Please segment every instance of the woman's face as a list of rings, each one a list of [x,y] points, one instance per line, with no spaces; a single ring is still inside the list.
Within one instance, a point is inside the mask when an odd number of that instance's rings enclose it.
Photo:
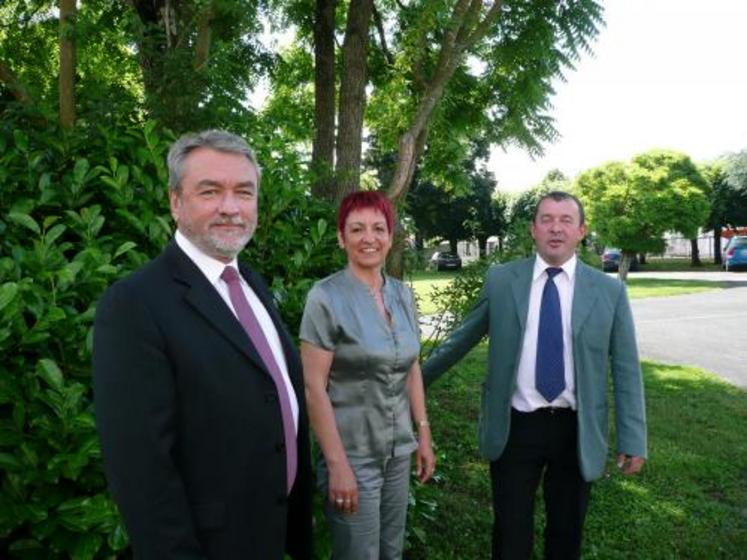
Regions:
[[[388,253],[392,245],[392,236],[383,213],[373,208],[362,208],[351,212],[347,217],[343,232],[338,231],[338,240],[341,246],[346,252],[349,264],[354,267],[368,269],[380,269],[384,264]]]

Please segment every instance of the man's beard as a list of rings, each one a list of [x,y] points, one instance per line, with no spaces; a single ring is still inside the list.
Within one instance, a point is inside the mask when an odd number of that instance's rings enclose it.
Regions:
[[[241,252],[251,239],[257,224],[237,218],[227,218],[212,222],[208,226],[207,231],[196,231],[191,222],[182,220],[178,225],[183,234],[199,248],[208,255],[228,259],[233,259]],[[228,236],[218,234],[212,227],[219,224],[227,225],[227,224],[244,226],[244,231]]]

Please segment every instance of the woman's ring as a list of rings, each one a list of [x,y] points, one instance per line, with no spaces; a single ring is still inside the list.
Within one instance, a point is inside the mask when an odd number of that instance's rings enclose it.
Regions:
[[[335,503],[339,504],[343,504],[345,500],[344,500],[341,498],[337,498],[335,501]]]

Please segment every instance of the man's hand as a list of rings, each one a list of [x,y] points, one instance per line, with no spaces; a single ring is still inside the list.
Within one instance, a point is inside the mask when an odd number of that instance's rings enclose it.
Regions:
[[[621,453],[617,455],[617,465],[623,473],[623,474],[628,475],[638,474],[642,469],[645,463],[646,459],[642,457],[628,455]]]

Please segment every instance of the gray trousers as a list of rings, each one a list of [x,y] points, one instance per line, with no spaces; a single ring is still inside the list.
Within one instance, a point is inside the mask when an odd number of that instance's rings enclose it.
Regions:
[[[350,459],[350,464],[357,481],[359,496],[359,508],[355,514],[345,514],[338,511],[328,500],[328,473],[324,459],[319,462],[319,487],[325,499],[325,513],[331,535],[334,560],[397,560],[402,559],[408,499],[411,457],[407,455],[380,459]]]

